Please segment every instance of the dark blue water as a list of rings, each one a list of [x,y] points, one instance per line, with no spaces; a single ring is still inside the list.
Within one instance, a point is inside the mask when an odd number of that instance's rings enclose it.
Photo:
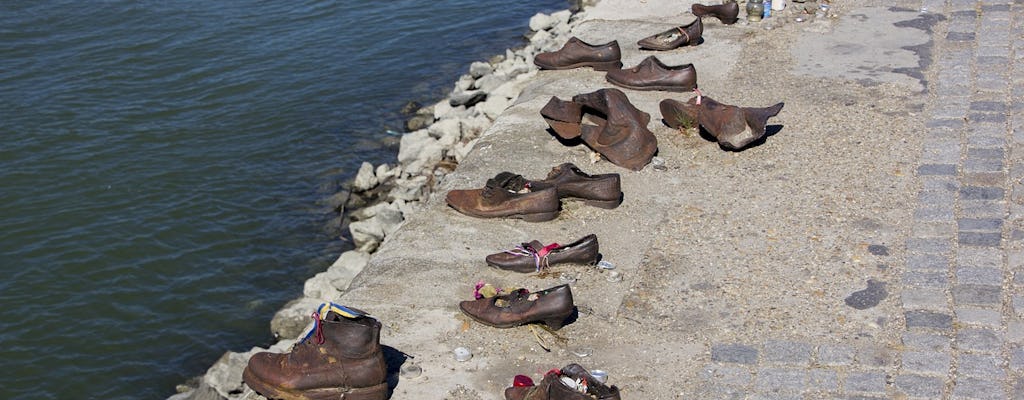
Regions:
[[[482,60],[520,43],[530,15],[568,6],[558,0],[484,1],[226,1],[0,1],[0,275],[0,399],[162,399],[173,393],[174,385],[203,372],[226,350],[243,351],[270,343],[269,318],[287,301],[300,295],[303,280],[327,267],[345,247],[324,225],[334,216],[320,203],[366,159],[376,163],[393,160],[396,149],[381,144],[387,129],[401,129],[399,110],[408,99],[431,103],[445,94],[471,61]]]

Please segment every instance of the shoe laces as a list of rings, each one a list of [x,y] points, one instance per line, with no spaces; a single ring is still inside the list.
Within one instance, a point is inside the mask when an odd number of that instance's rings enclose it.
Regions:
[[[524,243],[509,250],[505,250],[506,253],[518,256],[529,257],[533,257],[535,262],[536,271],[539,272],[544,268],[550,268],[549,256],[553,250],[562,247],[557,243],[553,243],[549,245],[545,246],[538,250],[528,243]]]
[[[307,333],[298,343],[306,343],[306,341],[315,335],[315,344],[319,345],[325,342],[321,320],[321,315],[318,311],[314,311],[311,315],[311,317],[314,321],[314,328]]]

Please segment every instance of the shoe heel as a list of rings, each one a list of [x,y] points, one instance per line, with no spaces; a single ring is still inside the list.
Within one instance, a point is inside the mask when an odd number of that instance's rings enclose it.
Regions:
[[[620,69],[623,65],[621,61],[611,61],[609,62],[599,62],[589,63],[588,66],[592,67],[596,71],[607,71],[613,69]]]
[[[560,317],[551,318],[543,320],[543,323],[551,329],[554,330],[558,330],[562,328],[568,320],[570,316],[564,316]]]
[[[724,24],[728,25],[735,24],[738,20],[738,18],[725,19],[721,19],[720,17],[720,21]]]
[[[549,221],[554,219],[558,216],[558,211],[554,211],[552,212],[537,213],[525,214],[520,215],[521,219],[527,222],[540,222]]]
[[[613,209],[617,207],[621,204],[621,199],[611,200],[596,200],[588,199],[583,202],[588,205],[604,209]]]

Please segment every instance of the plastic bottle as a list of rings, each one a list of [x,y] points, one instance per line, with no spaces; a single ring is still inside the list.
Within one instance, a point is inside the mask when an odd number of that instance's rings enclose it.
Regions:
[[[763,18],[768,18],[771,16],[772,4],[772,0],[763,0],[763,7],[764,9],[763,14]]]

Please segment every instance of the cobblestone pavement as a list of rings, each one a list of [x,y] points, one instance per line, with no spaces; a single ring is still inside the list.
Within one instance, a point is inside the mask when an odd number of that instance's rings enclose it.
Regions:
[[[704,367],[703,378],[716,397],[791,399],[830,398],[995,399],[1024,398],[1024,193],[1024,33],[1024,3],[1002,1],[925,0],[921,9],[946,17],[945,28],[933,31],[933,62],[929,71],[925,131],[916,175],[919,188],[910,236],[905,241],[905,261],[896,266],[903,276],[895,287],[902,306],[902,346],[894,351],[853,344],[768,339],[745,343],[712,343],[711,362]],[[869,249],[874,254],[888,253],[889,249],[879,244]]]

